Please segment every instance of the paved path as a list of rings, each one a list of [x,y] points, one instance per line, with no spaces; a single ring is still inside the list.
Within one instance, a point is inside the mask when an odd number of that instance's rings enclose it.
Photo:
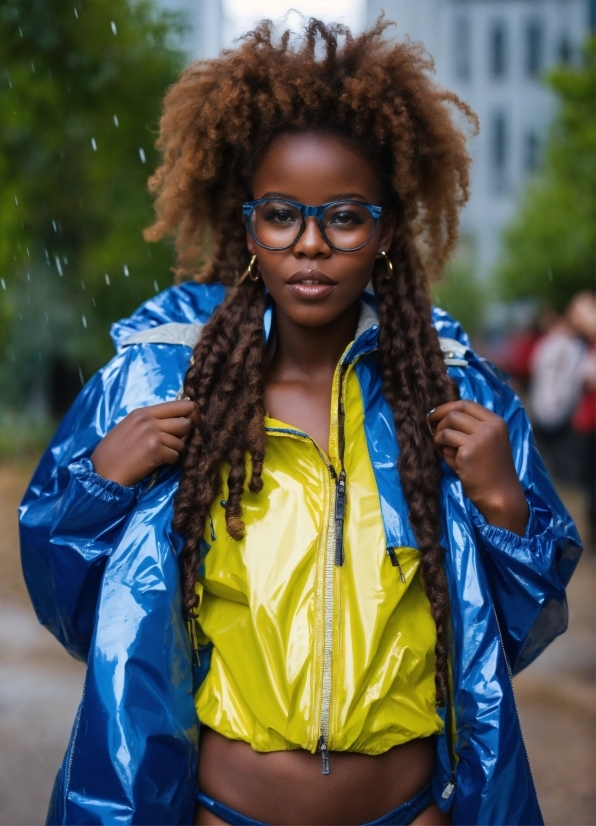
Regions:
[[[43,823],[53,780],[63,755],[82,690],[84,667],[69,657],[45,629],[38,625],[24,588],[18,560],[15,510],[32,468],[0,468],[0,685],[0,825]],[[554,642],[536,663],[514,681],[523,730],[546,824],[590,826],[595,823],[595,722],[594,673],[595,628],[594,607],[596,603],[593,553],[583,558],[569,590],[571,616],[569,632]],[[581,514],[577,497],[566,491],[565,500],[575,516]]]

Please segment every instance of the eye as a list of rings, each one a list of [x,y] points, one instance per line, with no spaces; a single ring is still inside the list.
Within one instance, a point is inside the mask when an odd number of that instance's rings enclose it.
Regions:
[[[327,224],[332,224],[338,227],[348,228],[361,225],[363,222],[363,218],[357,211],[346,209],[345,208],[340,211],[335,212],[330,218]]]
[[[292,224],[296,221],[296,217],[293,212],[287,209],[275,207],[270,207],[264,211],[264,220],[268,222],[280,225],[287,225]]]

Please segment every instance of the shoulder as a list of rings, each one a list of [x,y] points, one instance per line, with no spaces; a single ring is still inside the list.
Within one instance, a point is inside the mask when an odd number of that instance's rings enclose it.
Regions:
[[[188,336],[190,331],[188,325],[203,325],[209,318],[225,296],[225,288],[220,284],[201,284],[194,282],[187,282],[169,288],[145,302],[128,318],[122,319],[111,326],[111,337],[118,352],[127,343],[132,344],[131,337],[168,325],[179,325],[169,328],[169,343],[181,343],[194,346]],[[181,334],[184,340],[180,342],[176,341]],[[182,334],[186,329],[186,339]]]
[[[515,410],[523,410],[521,403],[509,385],[507,376],[495,365],[487,359],[475,352],[468,336],[458,321],[441,308],[432,307],[432,320],[439,337],[449,374],[457,384],[462,398],[475,401],[505,418],[509,418]]]

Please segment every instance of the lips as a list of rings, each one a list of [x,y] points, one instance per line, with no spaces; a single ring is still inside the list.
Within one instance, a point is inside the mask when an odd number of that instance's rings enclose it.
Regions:
[[[328,276],[316,269],[305,269],[296,273],[286,282],[288,287],[295,296],[302,299],[311,300],[322,298],[330,294],[337,285],[337,282],[330,278]]]

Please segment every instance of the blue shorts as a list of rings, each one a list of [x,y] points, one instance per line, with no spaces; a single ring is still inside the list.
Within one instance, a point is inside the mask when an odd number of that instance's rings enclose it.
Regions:
[[[379,818],[364,825],[365,826],[405,826],[411,822],[434,802],[430,783],[421,792],[395,809]],[[208,796],[199,790],[197,801],[200,805],[231,826],[268,826],[261,822],[238,813],[221,803]]]

